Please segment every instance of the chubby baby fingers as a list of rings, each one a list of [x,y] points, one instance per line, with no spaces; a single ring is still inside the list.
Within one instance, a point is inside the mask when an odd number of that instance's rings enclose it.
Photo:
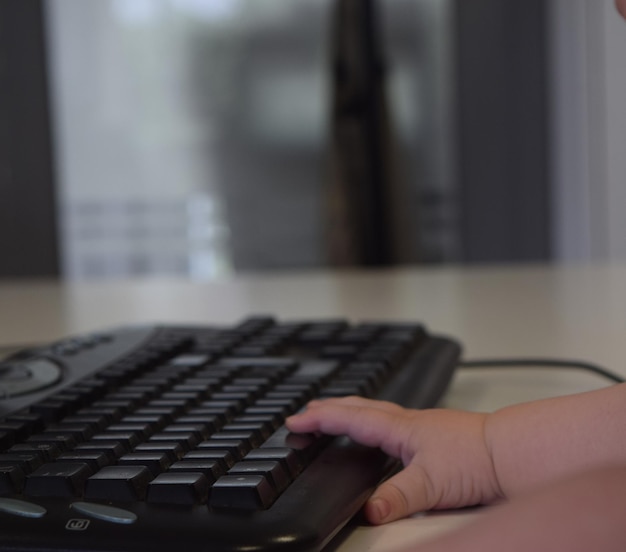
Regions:
[[[334,435],[346,435],[358,442],[367,446],[378,447],[395,458],[400,458],[400,453],[410,435],[411,430],[410,421],[404,414],[405,410],[400,408],[399,412],[390,412],[384,409],[374,408],[369,405],[362,406],[348,402],[333,401],[329,400],[318,403],[313,407],[288,418],[286,424],[289,430],[295,432],[319,432]]]

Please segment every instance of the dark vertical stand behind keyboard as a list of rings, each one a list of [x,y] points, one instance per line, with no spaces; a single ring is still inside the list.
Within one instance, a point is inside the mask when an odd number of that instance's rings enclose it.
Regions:
[[[315,397],[335,397],[354,394],[394,401],[409,407],[433,407],[445,392],[461,351],[454,340],[430,335],[420,324],[349,324],[344,321],[282,323],[260,316],[228,328],[202,327],[135,327],[76,337],[15,355],[0,364],[0,550],[169,552],[183,545],[186,551],[320,551],[355,514],[378,483],[398,466],[381,452],[358,445],[345,438],[290,434],[283,425],[284,419]]]

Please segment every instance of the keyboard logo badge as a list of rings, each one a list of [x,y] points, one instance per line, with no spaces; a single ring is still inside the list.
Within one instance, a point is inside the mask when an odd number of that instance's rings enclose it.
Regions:
[[[65,527],[67,530],[76,531],[83,531],[87,529],[90,523],[90,520],[84,519],[70,519],[67,523]]]

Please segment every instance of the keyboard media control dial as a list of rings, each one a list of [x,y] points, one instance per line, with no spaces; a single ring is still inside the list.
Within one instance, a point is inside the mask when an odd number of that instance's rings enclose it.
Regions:
[[[43,389],[52,385],[60,380],[62,374],[61,367],[57,364],[47,359],[31,359],[5,363],[0,366],[0,400],[30,393]]]

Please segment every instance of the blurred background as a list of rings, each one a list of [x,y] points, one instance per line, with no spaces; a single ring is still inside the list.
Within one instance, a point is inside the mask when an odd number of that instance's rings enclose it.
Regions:
[[[164,275],[206,279],[252,270],[409,264],[551,262],[625,260],[626,148],[626,26],[607,0],[103,0],[1,0],[0,11],[0,277],[55,276],[75,280]]]

